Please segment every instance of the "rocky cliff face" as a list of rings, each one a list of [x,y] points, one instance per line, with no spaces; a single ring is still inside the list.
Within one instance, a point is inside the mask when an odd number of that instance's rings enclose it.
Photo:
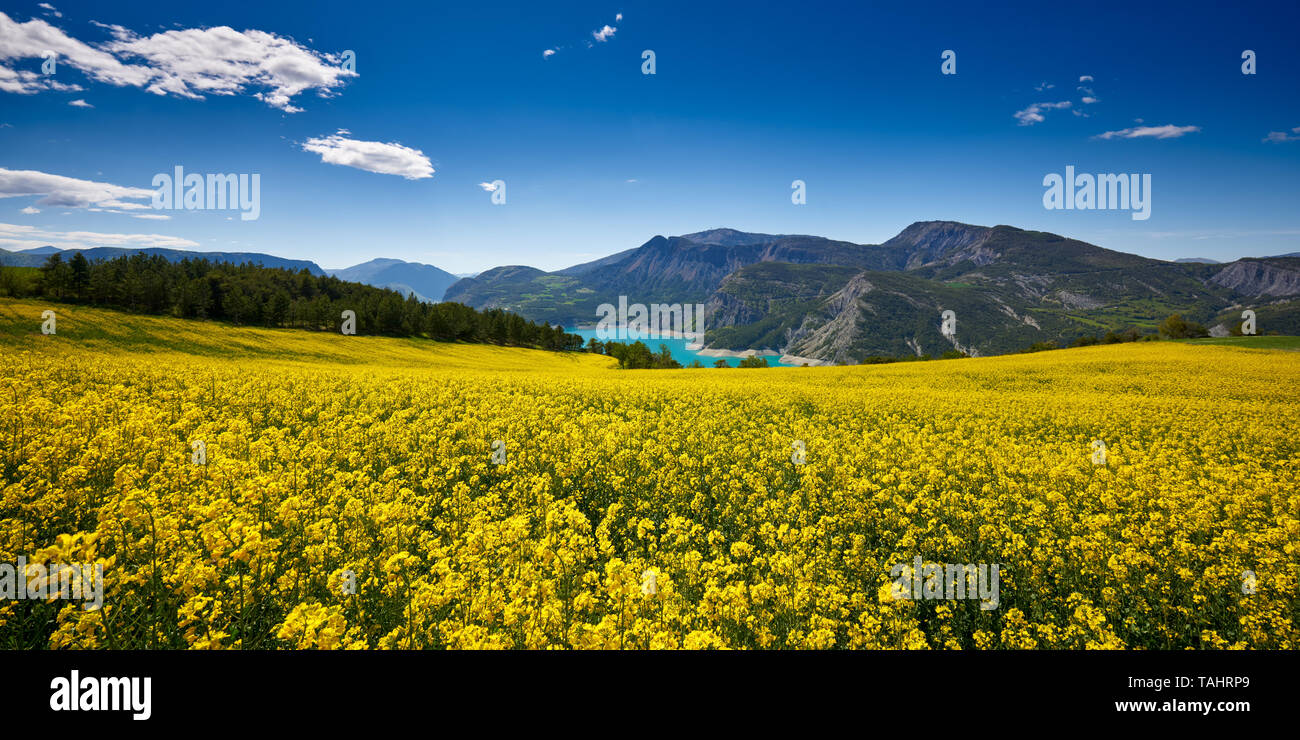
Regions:
[[[479,308],[503,307],[532,319],[571,326],[594,321],[598,305],[626,295],[632,303],[706,303],[707,347],[720,350],[773,349],[808,358],[849,362],[917,354],[939,355],[954,348],[973,355],[1019,351],[1039,341],[1063,343],[1137,326],[1150,328],[1174,312],[1216,327],[1225,308],[1248,301],[1261,304],[1300,297],[1300,257],[1251,258],[1225,265],[1179,264],[1123,253],[1054,234],[1001,225],[989,227],[946,221],[915,222],[881,245],[859,244],[813,236],[751,233],[717,228],[676,237],[655,236],[639,247],[549,274],[525,267],[498,268],[452,285],[445,297]],[[956,336],[940,334],[938,315],[948,309],[958,316]],[[1269,308],[1269,330],[1292,326],[1279,309]]]
[[[1273,258],[1265,260],[1241,260],[1228,265],[1209,280],[1213,283],[1248,296],[1269,296],[1284,297],[1300,295],[1300,258]]]
[[[807,316],[799,328],[790,333],[787,352],[794,355],[836,362],[848,362],[848,351],[858,337],[863,308],[862,299],[875,288],[863,273],[850,279],[846,285],[826,300],[823,317]]]
[[[893,238],[881,245],[883,249],[899,254],[902,263],[899,268],[909,270],[937,264],[952,265],[968,259],[976,265],[988,264],[996,258],[996,253],[985,246],[992,229],[947,221],[915,222]]]

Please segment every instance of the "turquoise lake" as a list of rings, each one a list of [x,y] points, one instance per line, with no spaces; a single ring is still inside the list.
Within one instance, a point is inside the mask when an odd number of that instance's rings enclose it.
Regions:
[[[718,358],[705,356],[687,348],[687,340],[683,338],[666,338],[662,339],[646,339],[640,340],[645,344],[655,353],[659,352],[660,345],[667,345],[672,357],[683,366],[689,366],[696,358],[706,367],[712,367],[717,359],[723,359],[732,367],[739,365],[741,358]],[[596,329],[566,329],[566,332],[579,335],[586,341],[593,338],[599,339]],[[764,356],[770,366],[792,367],[793,365],[780,362],[777,354]],[[627,340],[614,340],[629,343]]]

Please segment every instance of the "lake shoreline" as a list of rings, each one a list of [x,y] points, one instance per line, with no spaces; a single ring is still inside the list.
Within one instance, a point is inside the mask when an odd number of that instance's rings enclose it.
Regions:
[[[831,363],[821,360],[786,354],[769,349],[759,350],[734,350],[707,348],[696,351],[700,355],[705,357],[726,358],[742,358],[750,356],[777,357],[779,362],[786,365],[797,366],[805,364],[811,366],[830,365]]]
[[[830,364],[817,360],[784,354],[770,349],[737,351],[724,349],[696,349],[686,343],[690,339],[695,339],[694,335],[672,330],[657,332],[657,338],[642,337],[638,339],[622,338],[615,337],[608,340],[602,340],[596,335],[599,330],[589,327],[576,327],[565,330],[577,334],[585,339],[629,343],[640,341],[648,346],[652,352],[657,350],[659,344],[668,344],[674,359],[684,366],[689,366],[694,360],[715,359],[726,360],[731,367],[737,366],[740,360],[748,356],[757,355],[776,359],[777,366],[789,366]],[[613,333],[618,330],[614,327],[608,327],[607,331]]]

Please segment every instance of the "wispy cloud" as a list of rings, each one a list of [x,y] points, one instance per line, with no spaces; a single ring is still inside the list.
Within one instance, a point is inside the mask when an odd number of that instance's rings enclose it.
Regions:
[[[1044,111],[1059,109],[1067,109],[1072,107],[1071,101],[1061,101],[1059,102],[1035,103],[1020,111],[1013,114],[1021,126],[1030,126],[1045,120]]]
[[[397,175],[410,180],[431,178],[435,171],[430,161],[421,151],[393,142],[389,143],[348,139],[344,129],[330,136],[311,138],[301,145],[303,150],[321,155],[322,162],[351,167],[375,173]]]
[[[605,43],[612,39],[619,29],[615,26],[603,23],[601,27],[591,32],[591,40],[586,40],[584,44],[586,48],[591,48],[597,43]],[[548,59],[552,57],[562,50],[567,49],[566,45],[558,45],[545,49],[542,53],[543,59]],[[617,13],[614,19],[615,23],[621,23],[623,17],[623,13]]]
[[[32,170],[12,170],[0,168],[0,198],[41,196],[35,206],[82,208],[95,211],[131,215],[141,218],[144,214],[134,212],[151,210],[151,204],[136,201],[151,200],[154,193],[152,189],[130,187],[69,177]]]
[[[1124,139],[1145,138],[1167,139],[1172,138],[1179,138],[1188,133],[1198,132],[1202,129],[1197,126],[1178,126],[1170,124],[1160,126],[1138,126],[1115,131],[1107,131],[1092,138],[1106,140],[1118,138]]]
[[[11,250],[27,249],[50,245],[63,249],[86,249],[101,246],[113,246],[139,248],[154,247],[177,248],[191,248],[201,246],[196,241],[168,235],[135,233],[131,234],[82,231],[53,231],[25,225],[0,223],[0,248]]]
[[[47,49],[56,53],[58,62],[80,71],[93,81],[121,87],[138,87],[155,94],[203,100],[207,95],[249,95],[288,114],[303,110],[291,102],[298,95],[310,89],[327,98],[357,73],[342,69],[342,56],[313,51],[287,38],[259,30],[236,31],[228,26],[172,30],[143,37],[122,26],[94,23],[110,33],[112,40],[89,45],[39,18],[20,24],[0,11],[0,91],[30,95],[45,90],[81,90],[79,86],[55,81],[48,76],[10,67],[11,61],[42,58]]]
[[[1236,230],[1214,231],[1161,231],[1145,232],[1148,237],[1158,239],[1165,239],[1169,238],[1199,240],[1253,238],[1268,236],[1295,236],[1300,235],[1300,229],[1280,229],[1278,230]]]
[[[1096,94],[1091,87],[1081,85],[1076,87],[1076,90],[1084,95],[1080,100],[1085,104],[1091,104],[1097,102]]]
[[[495,192],[499,186],[494,182],[482,182],[478,184],[479,187],[488,192]]]
[[[1276,143],[1294,141],[1300,140],[1300,126],[1291,129],[1291,133],[1275,131],[1271,132],[1261,141],[1268,143]]]
[[[51,4],[42,2],[43,3],[38,3],[38,7],[46,11],[46,15],[51,15],[55,17],[62,17],[63,14],[59,11]]]
[[[69,102],[68,105],[75,107],[86,108],[93,108],[94,106],[88,103],[83,99],[76,99]]]
[[[1080,75],[1079,80],[1080,84],[1076,86],[1076,91],[1081,94],[1080,103],[1080,107],[1073,110],[1074,116],[1085,118],[1092,116],[1082,108],[1096,103],[1100,101],[1091,85],[1094,78],[1090,75]]]

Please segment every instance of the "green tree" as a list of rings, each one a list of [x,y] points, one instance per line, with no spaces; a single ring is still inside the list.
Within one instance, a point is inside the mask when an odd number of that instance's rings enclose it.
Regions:
[[[65,297],[71,278],[71,271],[69,265],[63,261],[61,253],[54,253],[49,256],[44,265],[40,268],[41,272],[40,282],[42,293],[48,297],[61,300]]]
[[[70,288],[74,297],[78,300],[85,300],[89,289],[91,269],[89,262],[82,252],[78,251],[74,254],[69,263],[70,274],[69,278]]]
[[[1208,332],[1205,327],[1197,323],[1188,321],[1179,314],[1172,314],[1159,325],[1159,335],[1173,339],[1182,339],[1208,336]]]

